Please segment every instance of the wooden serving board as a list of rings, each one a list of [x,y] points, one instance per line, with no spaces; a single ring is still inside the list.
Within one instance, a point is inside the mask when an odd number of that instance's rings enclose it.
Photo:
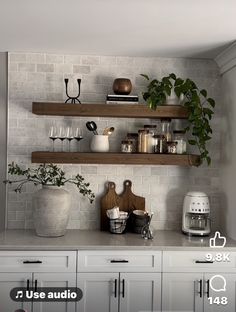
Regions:
[[[120,211],[125,211],[129,213],[130,213],[134,210],[138,209],[139,210],[145,210],[145,198],[137,195],[133,194],[131,187],[132,187],[132,183],[130,180],[126,180],[125,182],[124,180],[124,191],[119,196],[116,192],[115,188],[116,186],[114,182],[108,182],[107,187],[107,191],[105,195],[101,198],[101,230],[109,230],[109,220],[106,214],[106,210],[113,208],[114,206],[118,206],[120,209]]]

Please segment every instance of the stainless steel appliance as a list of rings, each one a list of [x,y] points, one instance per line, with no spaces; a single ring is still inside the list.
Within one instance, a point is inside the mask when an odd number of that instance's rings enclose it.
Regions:
[[[210,206],[208,197],[205,193],[201,192],[188,192],[184,199],[183,209],[182,224],[182,229],[183,233],[190,235],[201,236],[206,236],[210,234],[211,230],[210,210]]]

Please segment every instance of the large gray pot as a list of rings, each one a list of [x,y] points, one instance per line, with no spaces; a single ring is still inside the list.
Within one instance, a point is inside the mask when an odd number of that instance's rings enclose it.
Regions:
[[[34,223],[37,236],[54,237],[62,236],[65,234],[69,218],[70,204],[71,200],[69,192],[63,189],[56,186],[43,186],[39,191],[35,192],[33,196],[34,218]]]

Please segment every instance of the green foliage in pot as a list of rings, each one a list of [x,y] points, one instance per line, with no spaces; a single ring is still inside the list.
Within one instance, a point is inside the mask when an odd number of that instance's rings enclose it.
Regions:
[[[145,74],[141,74],[144,78],[148,80],[147,91],[143,93],[143,97],[149,107],[155,110],[160,105],[164,105],[166,102],[166,98],[171,94],[171,90],[173,89],[178,98],[183,97],[183,104],[189,112],[188,121],[190,122],[190,126],[186,127],[185,131],[191,131],[193,138],[188,141],[190,145],[196,145],[199,149],[201,161],[206,160],[209,166],[211,160],[206,144],[211,138],[212,130],[210,125],[210,121],[214,113],[213,109],[215,106],[215,102],[212,98],[208,97],[207,91],[204,89],[199,89],[193,81],[189,79],[185,79],[177,78],[175,74],[172,73],[168,76],[164,77],[160,80],[156,79],[152,80]]]
[[[18,165],[14,163],[8,164],[8,174],[16,176],[21,176],[21,179],[6,180],[3,182],[11,184],[13,183],[17,183],[15,190],[15,192],[21,192],[23,185],[29,182],[33,183],[36,187],[37,185],[48,186],[59,186],[57,187],[63,186],[67,183],[74,184],[82,195],[87,197],[91,204],[94,200],[95,196],[89,187],[90,184],[85,182],[83,177],[78,174],[72,178],[66,178],[65,173],[61,168],[56,165],[52,164],[41,164],[36,168],[28,168],[24,170]]]

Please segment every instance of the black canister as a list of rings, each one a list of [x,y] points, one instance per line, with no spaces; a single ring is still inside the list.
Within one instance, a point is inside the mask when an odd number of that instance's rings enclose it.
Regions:
[[[132,232],[136,233],[141,234],[142,228],[149,222],[149,218],[150,218],[148,214],[144,211],[140,210],[135,210],[131,213],[130,218],[130,228]]]

